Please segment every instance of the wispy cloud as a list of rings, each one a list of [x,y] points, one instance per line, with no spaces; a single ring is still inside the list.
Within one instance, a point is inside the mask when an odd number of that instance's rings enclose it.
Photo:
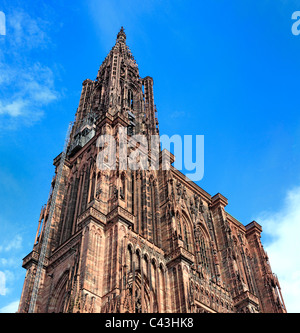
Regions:
[[[8,237],[1,242],[0,249],[0,295],[4,296],[11,295],[15,288],[15,284],[19,276],[18,269],[21,263],[20,256],[22,252],[23,248],[23,238],[21,234],[17,234],[10,238]]]
[[[4,273],[5,277],[5,295],[9,295],[10,294],[14,291],[15,285],[15,283],[17,279],[17,272],[13,269],[7,270],[9,269],[5,269],[5,270],[1,272]]]
[[[58,99],[59,95],[54,86],[54,76],[53,72],[50,68],[39,63],[36,63],[25,69],[16,68],[16,69],[6,66],[6,70],[2,71],[4,77],[0,83],[0,87],[2,87],[3,92],[0,96],[0,115],[5,115],[14,118],[26,118],[24,119],[35,121],[44,114],[43,107]],[[12,80],[17,76],[17,80]]]
[[[31,125],[40,119],[44,114],[44,110],[47,105],[59,98],[59,94],[56,90],[53,70],[48,66],[42,63],[39,59],[37,62],[30,52],[33,49],[43,50],[51,45],[51,40],[48,34],[49,26],[48,22],[37,17],[33,18],[28,14],[22,11],[14,11],[7,15],[7,34],[4,42],[0,49],[0,105],[1,129],[10,129],[15,128],[19,124]]]
[[[0,115],[8,115],[12,117],[17,117],[25,114],[24,110],[28,105],[29,104],[25,101],[27,100],[18,99],[11,102],[4,102],[0,101]]]
[[[22,236],[20,235],[15,235],[12,239],[5,242],[4,245],[0,245],[0,252],[4,251],[5,252],[9,252],[13,250],[17,250],[21,249],[22,245]]]
[[[47,33],[48,27],[49,29],[50,22],[42,19],[38,17],[32,18],[29,14],[22,10],[14,10],[12,13],[7,15],[7,36],[10,47],[13,47],[19,49],[20,47],[28,49],[38,48],[47,48],[51,40]]]
[[[299,297],[300,299],[300,255],[299,257],[300,249],[299,235],[300,233],[300,187],[297,187],[289,191],[288,191],[281,207],[275,212],[264,212],[259,215],[257,219],[263,227],[267,239],[264,246],[269,257],[273,272],[278,275],[284,299],[288,312],[300,312]]]

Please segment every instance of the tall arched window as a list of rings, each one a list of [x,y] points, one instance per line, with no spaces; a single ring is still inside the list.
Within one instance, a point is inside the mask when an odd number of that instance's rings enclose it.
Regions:
[[[137,249],[136,251],[136,255],[135,260],[136,258],[135,263],[135,267],[136,271],[140,271],[141,267],[141,258],[140,253]]]
[[[157,311],[158,313],[158,305],[157,298],[159,291],[159,286],[157,276],[157,268],[156,263],[153,259],[151,263],[149,282],[150,292],[153,291],[152,296],[156,296],[157,297],[152,297],[152,312],[156,313]]]
[[[142,268],[141,268],[143,272],[143,276],[144,275],[149,278],[149,261],[147,256],[145,255],[144,254],[143,261]]]
[[[190,252],[192,253],[194,252],[193,241],[190,226],[187,219],[184,216],[182,219],[182,229],[181,227],[182,235],[182,239],[184,243],[184,248]]]
[[[69,275],[69,270],[66,270],[60,278],[59,280],[53,289],[50,300],[48,309],[48,313],[57,313],[64,312],[64,308],[65,304],[67,304],[68,300],[68,296],[69,296],[66,289],[67,284]]]
[[[128,251],[127,264],[127,268],[128,272],[132,272],[133,270],[133,256],[132,249],[130,245],[128,245]]]
[[[123,172],[121,176],[121,181],[120,194],[120,198],[123,200],[125,200],[126,190],[126,182],[125,173]]]
[[[160,246],[161,240],[160,231],[158,227],[159,223],[159,213],[158,208],[159,210],[158,197],[158,192],[156,182],[153,178],[151,179],[150,180],[150,201],[152,216],[152,239],[154,244]]]
[[[71,188],[69,198],[67,205],[67,211],[65,216],[65,220],[63,224],[63,228],[61,238],[61,243],[62,243],[69,238],[72,234],[74,219],[75,212],[77,199],[77,195],[79,182],[79,178],[76,177],[76,178],[71,181]]]
[[[205,240],[203,236],[203,234],[200,239],[199,248],[199,256],[200,262],[204,268],[209,269],[209,259],[207,251],[208,251]]]
[[[180,239],[184,238],[182,236],[182,232],[180,220],[180,216],[178,212],[176,214],[176,219],[177,231],[179,239]]]
[[[131,109],[133,109],[133,93],[131,89],[129,89],[128,92],[128,107]]]
[[[90,198],[89,202],[90,201],[94,200],[95,194],[95,188],[96,176],[95,172],[93,172],[90,182],[91,185],[89,186],[91,186],[90,191]]]
[[[100,108],[102,101],[102,85],[100,85],[98,89],[98,107]]]
[[[200,265],[202,273],[212,275],[212,268],[211,251],[208,237],[204,231],[203,231],[202,227],[198,226],[195,230],[195,240],[197,249],[196,251],[198,264]]]
[[[142,171],[140,171],[136,173],[136,180],[135,189],[136,189],[134,198],[136,206],[135,211],[136,209],[136,220],[135,231],[139,234],[143,235],[144,231],[144,221],[145,223],[144,214],[144,206],[146,193],[144,192],[145,180],[143,176]]]
[[[159,302],[160,312],[165,312],[166,310],[166,290],[165,292],[166,287],[165,276],[163,267],[160,264],[158,272],[159,284],[159,291],[158,289],[159,297]]]
[[[81,197],[80,201],[81,205],[80,209],[80,213],[84,212],[86,208],[88,198],[89,184],[92,167],[85,167],[83,174],[84,174],[81,189]]]

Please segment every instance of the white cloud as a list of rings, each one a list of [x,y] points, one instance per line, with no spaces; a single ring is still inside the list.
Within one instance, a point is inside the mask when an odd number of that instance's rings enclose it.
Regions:
[[[273,272],[277,275],[280,283],[284,301],[288,312],[300,312],[300,305],[299,301],[300,297],[300,244],[299,240],[300,230],[300,187],[296,187],[288,192],[284,200],[282,207],[276,212],[263,212],[256,220],[263,226],[264,234],[270,239],[265,242],[264,247],[269,257]]]
[[[54,76],[53,72],[50,68],[39,63],[36,63],[31,66],[27,66],[26,68],[12,68],[12,66],[2,66],[1,76],[3,72],[3,77],[2,82],[0,79],[0,89],[2,89],[2,93],[0,95],[0,116],[7,116],[13,119],[18,119],[20,118],[30,123],[34,122],[40,119],[44,115],[43,107],[58,99],[59,95],[54,86]],[[15,76],[18,80],[12,80]],[[1,95],[6,97],[1,97]]]
[[[29,104],[25,101],[27,100],[18,99],[16,100],[11,102],[3,103],[0,99],[0,115],[8,115],[12,117],[16,117],[20,116],[24,114],[24,111],[25,107]]]
[[[11,267],[15,267],[19,268],[20,264],[20,258],[18,257],[10,257],[8,258],[0,258],[0,266]]]
[[[0,309],[0,313],[13,313],[17,312],[19,304],[19,300],[15,301],[14,301],[5,306],[1,308]]]
[[[47,34],[49,22],[40,18],[33,18],[28,14],[21,10],[15,11],[12,14],[7,16],[7,36],[9,39],[10,46],[19,48],[20,47],[30,49],[38,47],[47,47],[50,41],[50,39]]]
[[[0,246],[0,252],[3,251],[7,252],[11,252],[13,250],[18,250],[22,248],[22,236],[18,234],[11,239]]]
[[[4,296],[10,294],[14,291],[16,279],[17,278],[16,274],[16,270],[12,271],[13,270],[3,270],[5,271],[0,271],[0,295]]]
[[[8,252],[12,250],[17,250],[21,248],[22,246],[22,239],[21,235],[17,235],[11,240],[10,240],[4,249],[7,253]]]
[[[35,122],[41,119],[44,114],[45,108],[48,104],[58,99],[59,95],[55,88],[54,79],[54,74],[51,68],[37,61],[34,61],[31,55],[28,51],[45,48],[52,44],[48,35],[50,23],[37,17],[33,18],[23,11],[15,11],[7,17],[8,30],[7,37],[7,43],[0,48],[0,117],[5,121],[1,121],[1,129],[15,129],[20,124],[31,125]]]
[[[6,277],[4,272],[0,271],[0,295],[4,296],[6,293]]]

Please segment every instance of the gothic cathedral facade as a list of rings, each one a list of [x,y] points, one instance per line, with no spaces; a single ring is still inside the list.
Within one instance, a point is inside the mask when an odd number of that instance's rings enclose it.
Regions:
[[[26,274],[18,312],[24,313],[28,312],[33,293],[36,274],[51,203],[55,199],[55,208],[50,228],[34,311],[40,313],[66,312],[71,313],[207,313],[264,312],[281,313],[286,311],[278,279],[272,272],[268,258],[260,240],[262,227],[254,221],[245,226],[226,211],[227,199],[220,193],[212,196],[193,182],[172,166],[167,170],[161,169],[162,151],[157,156],[159,168],[155,170],[98,170],[96,161],[99,148],[96,143],[99,135],[108,134],[119,140],[119,127],[127,128],[127,139],[135,133],[148,137],[159,134],[156,106],[153,97],[153,79],[149,76],[140,78],[138,67],[126,43],[126,35],[122,27],[115,44],[100,67],[96,80],[85,79],[60,178],[57,173],[62,154],[55,158],[56,175],[53,179],[51,188],[59,181],[57,196],[50,195],[47,203],[42,209],[32,252],[22,259]],[[117,152],[116,164],[120,163]]]

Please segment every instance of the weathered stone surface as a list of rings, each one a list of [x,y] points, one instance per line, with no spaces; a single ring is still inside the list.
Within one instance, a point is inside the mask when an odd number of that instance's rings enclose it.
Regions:
[[[56,201],[54,218],[51,222],[51,232],[35,312],[225,312],[285,312],[278,280],[271,270],[268,259],[260,240],[261,226],[255,221],[245,226],[226,212],[227,199],[219,193],[213,197],[194,183],[187,181],[183,174],[171,166],[170,170],[98,170],[96,162],[99,149],[96,145],[97,138],[102,134],[110,134],[118,140],[118,128],[125,125],[128,129],[128,141],[131,134],[145,134],[149,140],[151,134],[159,133],[153,96],[153,79],[149,77],[141,78],[136,62],[126,44],[126,34],[121,28],[115,45],[100,67],[96,81],[85,80],[71,136],[71,140]],[[27,271],[20,303],[19,312],[28,311],[36,269],[51,201],[52,197],[42,210],[33,251],[24,258],[23,266]],[[56,169],[60,161],[60,155],[53,161]],[[162,151],[156,161],[162,161]],[[57,179],[53,178],[52,186]]]

